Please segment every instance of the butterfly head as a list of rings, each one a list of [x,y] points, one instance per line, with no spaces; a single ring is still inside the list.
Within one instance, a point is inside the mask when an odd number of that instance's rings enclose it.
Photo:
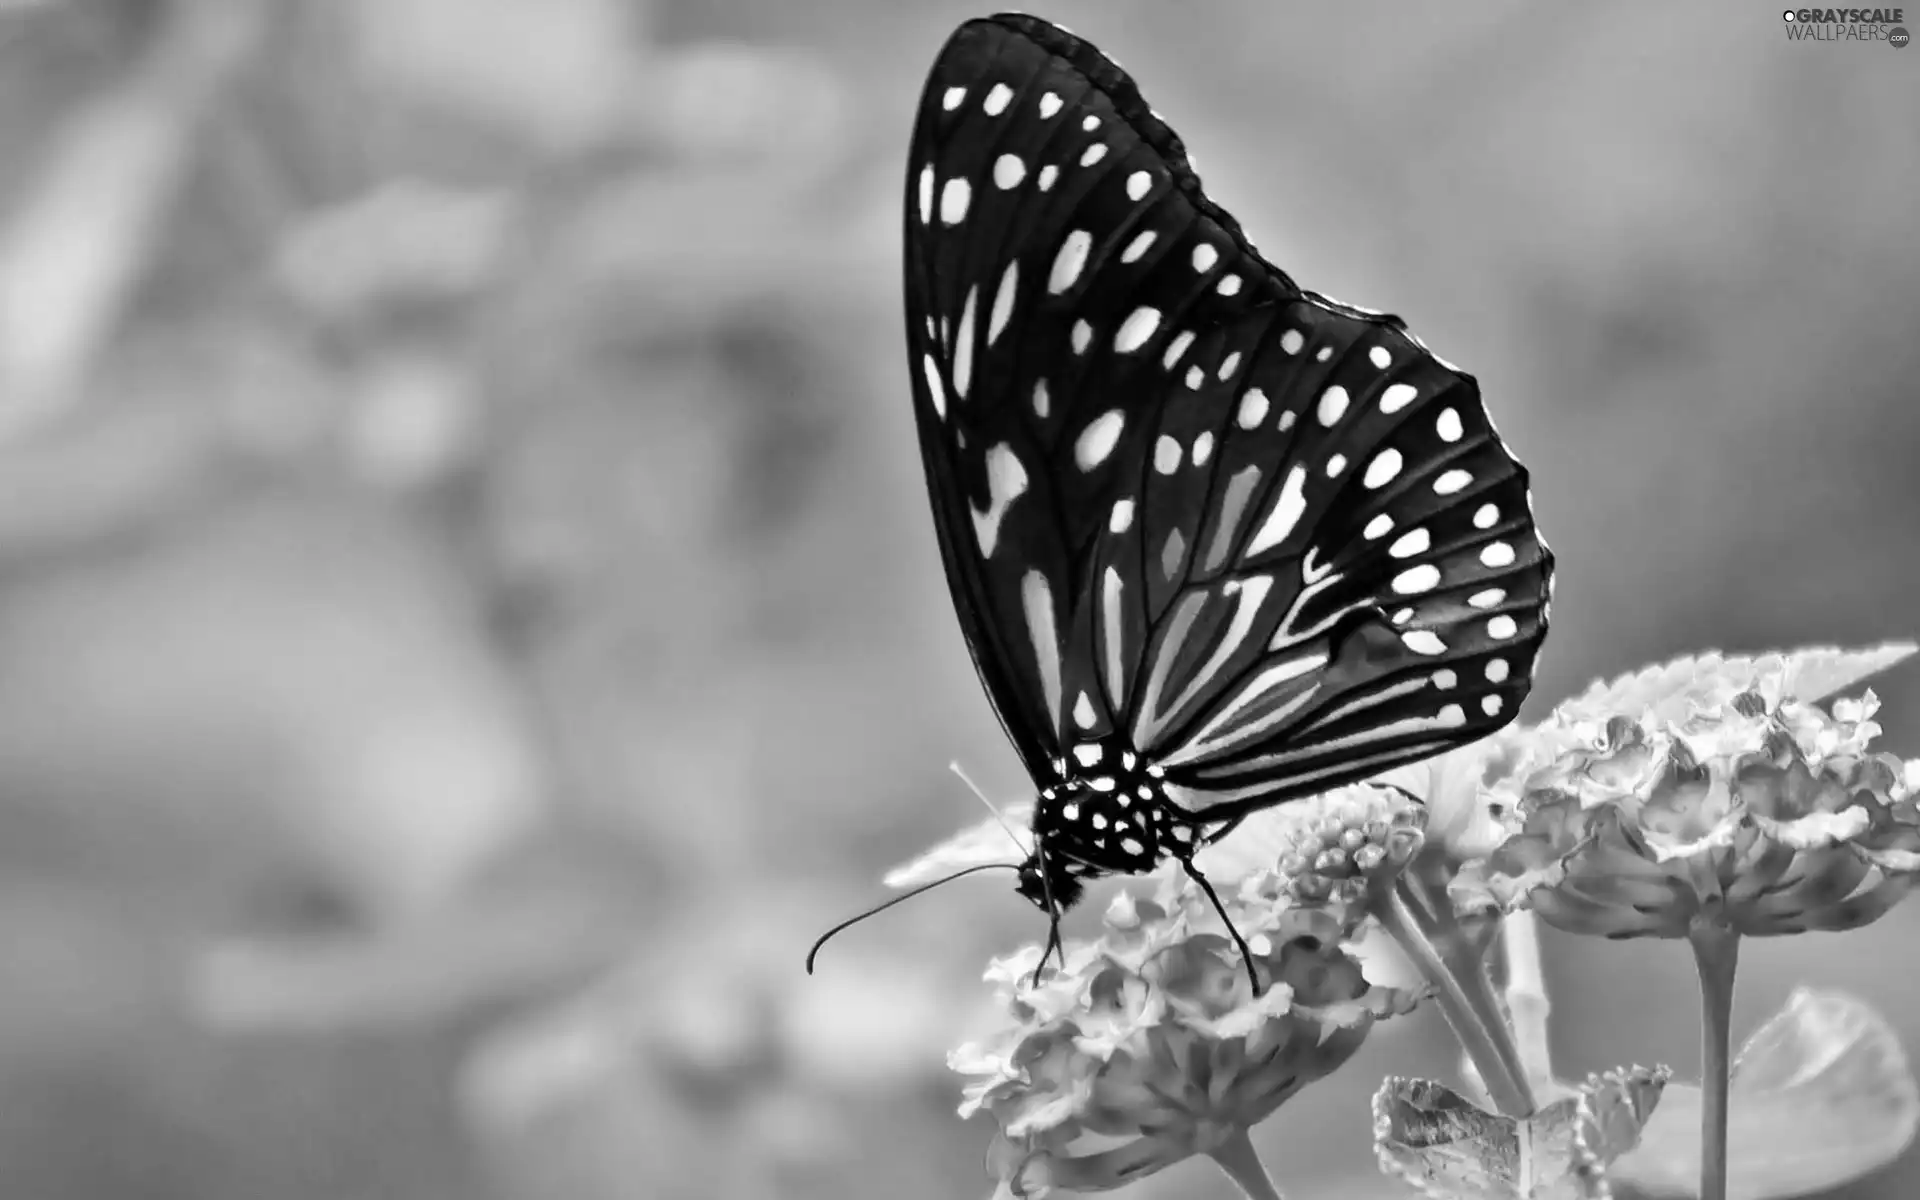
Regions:
[[[1019,868],[1016,891],[1042,911],[1051,915],[1063,913],[1077,904],[1085,889],[1081,878],[1083,865],[1058,855],[1046,858],[1041,851],[1035,851]]]

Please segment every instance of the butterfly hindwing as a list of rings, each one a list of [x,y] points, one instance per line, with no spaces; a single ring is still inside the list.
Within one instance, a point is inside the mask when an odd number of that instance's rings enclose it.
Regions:
[[[1188,807],[1222,817],[1328,787],[1479,737],[1510,720],[1526,692],[1544,628],[1552,561],[1533,526],[1524,473],[1492,430],[1473,380],[1434,358],[1391,317],[1350,309],[1301,290],[1249,246],[1232,217],[1205,198],[1178,138],[1150,111],[1127,76],[1090,46],[1033,17],[996,17],[963,25],[939,56],[924,92],[910,153],[906,205],[906,293],[917,419],[944,562],[970,650],[1011,738],[1037,779],[1074,743],[1119,734],[1166,770]]]

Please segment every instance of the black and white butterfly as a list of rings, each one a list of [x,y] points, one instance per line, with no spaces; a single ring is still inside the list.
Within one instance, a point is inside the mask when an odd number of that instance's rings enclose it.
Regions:
[[[1327,790],[1486,736],[1516,716],[1547,628],[1553,559],[1535,528],[1526,473],[1493,430],[1473,379],[1434,357],[1394,317],[1352,308],[1303,290],[1250,246],[1235,219],[1207,198],[1178,137],[1149,107],[1129,76],[1088,42],[1033,16],[1001,15],[964,23],[937,57],[923,93],[909,153],[905,221],[906,334],[917,425],[938,540],[961,625],[982,682],[1039,791],[1031,850],[1017,888],[1057,922],[1090,877],[1146,872],[1171,856],[1213,894],[1189,861],[1197,848],[1252,811]]]

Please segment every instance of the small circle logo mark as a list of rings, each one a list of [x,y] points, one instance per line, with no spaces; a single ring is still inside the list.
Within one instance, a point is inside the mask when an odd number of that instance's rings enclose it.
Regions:
[[[1910,43],[1910,33],[1905,27],[1895,27],[1888,32],[1887,39],[1894,48],[1904,48]]]
[[[1793,22],[1796,18],[1796,14],[1794,10],[1785,10],[1783,13],[1783,19],[1787,22]]]

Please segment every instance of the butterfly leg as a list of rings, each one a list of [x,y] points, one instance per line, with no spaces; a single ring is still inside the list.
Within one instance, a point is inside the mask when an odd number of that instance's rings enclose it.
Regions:
[[[1049,917],[1049,936],[1037,963],[1030,987],[1037,987],[1049,957],[1057,952],[1062,970],[1067,966],[1060,931],[1061,911],[1053,895],[1046,854],[1045,838],[1036,837],[1034,852]]]
[[[1048,940],[1034,972],[1030,987],[1037,987],[1049,957],[1057,952],[1062,969],[1066,966],[1063,943],[1060,934],[1059,917],[1057,913],[1051,915]]]
[[[1264,991],[1249,947],[1234,925],[1210,882],[1194,865],[1190,858],[1182,858],[1181,862],[1186,874],[1200,887],[1221,917],[1245,964],[1256,997],[1262,995]]]

